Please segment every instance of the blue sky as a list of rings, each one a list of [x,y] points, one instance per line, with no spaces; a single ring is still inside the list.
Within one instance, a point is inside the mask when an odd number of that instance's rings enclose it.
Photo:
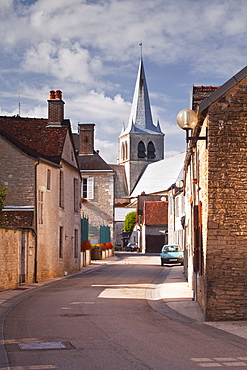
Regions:
[[[176,125],[176,115],[182,109],[189,107],[191,85],[221,85],[245,66],[247,57],[247,0],[81,0],[0,0],[0,32],[1,36],[0,81],[0,115],[13,115],[19,112],[18,102],[20,101],[20,112],[23,117],[47,117],[47,101],[51,89],[62,90],[65,103],[65,117],[71,120],[73,131],[77,130],[77,123],[95,122],[95,148],[108,163],[117,163],[117,139],[121,132],[123,121],[127,126],[140,57],[140,45],[142,41],[144,65],[155,125],[159,119],[162,130],[165,134],[165,154],[166,158],[185,150],[185,133]]]

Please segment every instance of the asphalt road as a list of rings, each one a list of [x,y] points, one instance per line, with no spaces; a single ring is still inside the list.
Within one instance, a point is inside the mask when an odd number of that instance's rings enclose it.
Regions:
[[[139,370],[148,369],[187,370],[207,368],[236,369],[243,369],[243,361],[247,359],[247,350],[243,343],[238,343],[222,332],[193,321],[185,320],[177,313],[172,314],[164,302],[162,311],[161,302],[157,306],[149,300],[152,295],[150,291],[159,280],[160,274],[164,275],[164,270],[157,256],[123,253],[119,261],[92,270],[88,273],[79,274],[45,286],[41,289],[33,292],[13,308],[5,318],[4,334],[10,370],[43,369],[76,370]]]

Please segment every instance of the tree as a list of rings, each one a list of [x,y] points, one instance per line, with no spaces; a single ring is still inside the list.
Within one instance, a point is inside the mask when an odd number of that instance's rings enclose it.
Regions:
[[[2,222],[2,210],[4,206],[4,202],[6,198],[7,194],[6,193],[7,189],[0,181],[0,225]]]
[[[128,232],[130,236],[130,234],[131,234],[136,223],[136,211],[133,211],[129,213],[125,216],[124,227],[124,232]]]

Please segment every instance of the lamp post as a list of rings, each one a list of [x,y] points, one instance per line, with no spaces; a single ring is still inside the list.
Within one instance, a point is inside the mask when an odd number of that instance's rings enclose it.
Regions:
[[[177,116],[177,123],[181,129],[186,130],[186,143],[189,144],[187,143],[191,140],[195,141],[200,140],[207,140],[207,134],[206,132],[206,136],[194,136],[196,137],[189,136],[189,130],[193,130],[196,126],[198,122],[198,116],[193,110],[189,109],[184,109],[180,111]]]
[[[193,286],[193,297],[196,302],[197,299],[197,281],[198,261],[197,263],[198,257],[198,252],[201,243],[197,235],[199,233],[198,222],[199,222],[197,208],[198,210],[198,204],[196,201],[196,193],[195,184],[193,181],[191,185],[192,195],[191,211],[192,223],[193,226],[190,234],[194,236],[192,240],[193,249],[194,253],[193,260],[194,279]],[[206,148],[207,146],[207,131],[205,136],[189,136],[189,130],[193,130],[197,126],[198,122],[198,116],[193,110],[189,109],[183,109],[178,113],[177,118],[177,123],[179,127],[186,131],[186,143],[188,144],[190,140],[196,142],[199,140],[206,140]],[[194,156],[191,151],[192,161],[192,173],[195,168]],[[196,159],[196,170],[198,164]],[[192,174],[192,178],[194,179],[193,173]]]

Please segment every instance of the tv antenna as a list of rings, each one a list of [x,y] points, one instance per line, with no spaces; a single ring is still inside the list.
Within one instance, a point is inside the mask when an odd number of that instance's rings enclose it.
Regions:
[[[20,83],[18,83],[18,116],[20,116],[20,110],[21,106],[20,99]]]

